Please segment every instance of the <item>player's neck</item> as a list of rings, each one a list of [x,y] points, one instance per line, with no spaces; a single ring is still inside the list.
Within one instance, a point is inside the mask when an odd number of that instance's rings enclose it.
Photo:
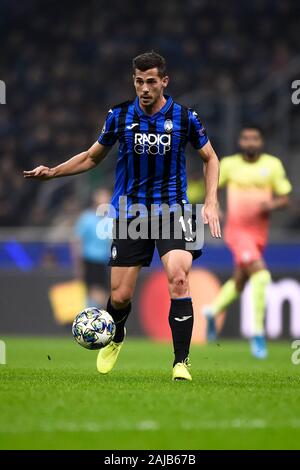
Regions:
[[[139,102],[140,107],[145,114],[150,116],[155,114],[161,110],[166,103],[166,98],[162,95],[163,96],[159,97],[157,101],[150,106],[146,106],[142,105],[140,99]]]

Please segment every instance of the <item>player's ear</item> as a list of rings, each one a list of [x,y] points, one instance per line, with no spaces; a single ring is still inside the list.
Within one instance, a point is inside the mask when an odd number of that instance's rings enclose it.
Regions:
[[[169,83],[169,78],[170,77],[166,76],[164,78],[163,76],[162,83],[162,84],[165,89],[168,85]]]

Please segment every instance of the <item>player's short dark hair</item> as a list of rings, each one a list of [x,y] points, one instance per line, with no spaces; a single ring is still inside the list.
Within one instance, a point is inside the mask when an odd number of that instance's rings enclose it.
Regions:
[[[254,130],[258,132],[263,139],[264,135],[264,132],[261,126],[258,125],[254,123],[250,123],[243,125],[243,126],[240,131],[240,135],[244,130]]]
[[[133,67],[133,74],[135,74],[136,69],[144,71],[154,68],[158,68],[158,74],[161,78],[165,77],[167,73],[166,70],[166,61],[164,57],[157,53],[153,51],[147,52],[139,55],[134,58],[132,63]]]

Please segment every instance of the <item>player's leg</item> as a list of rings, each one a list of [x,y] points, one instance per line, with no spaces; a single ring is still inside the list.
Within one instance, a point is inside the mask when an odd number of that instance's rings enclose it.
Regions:
[[[265,337],[265,325],[266,297],[267,287],[271,281],[271,274],[267,269],[264,261],[262,258],[250,263],[247,267],[247,269],[250,281],[251,296],[254,318],[254,333],[251,342],[251,353],[257,358],[262,359],[266,357],[267,353]]]
[[[210,311],[213,316],[217,316],[221,312],[223,311],[232,303],[239,297],[243,289],[248,278],[248,275],[244,268],[240,266],[237,266],[232,277],[224,283],[219,292],[217,296],[213,302],[210,306]]]
[[[88,307],[92,307],[103,308],[106,303],[106,301],[108,294],[108,284],[107,267],[101,263],[92,262],[85,262],[85,276],[84,278],[87,289],[87,299],[86,303]]]
[[[116,331],[114,339],[116,343],[122,342],[124,337],[124,326],[131,310],[131,301],[135,288],[137,278],[142,266],[133,266],[129,267],[111,267],[111,295],[107,303],[107,310],[113,318],[116,324]]]
[[[240,295],[248,279],[248,274],[244,267],[240,266],[236,266],[233,277],[232,277],[224,283],[215,299],[211,305],[204,306],[202,312],[207,320],[207,328],[206,335],[208,341],[213,341],[217,338],[216,319],[217,315],[222,312],[237,299]]]
[[[88,288],[87,297],[87,301],[86,303],[88,307],[96,307],[102,309],[105,304],[107,297],[107,293],[105,289],[94,285]]]
[[[141,266],[131,266],[129,267],[112,267],[111,272],[111,295],[107,304],[107,310],[113,318],[116,324],[116,331],[114,339],[104,348],[99,351],[97,362],[97,368],[100,373],[105,374],[111,371],[116,362],[122,346],[124,342],[125,330],[125,324],[131,309],[131,301],[135,288],[136,282]]]
[[[116,324],[116,332],[113,341],[99,352],[98,356],[97,365],[99,372],[104,373],[108,373],[114,366],[124,341],[125,331],[125,324],[131,309],[131,301],[135,288],[137,278],[142,266],[149,266],[153,256],[155,246],[155,242],[151,239],[139,237],[135,238],[130,237],[128,232],[128,238],[119,238],[119,220],[116,218],[114,228],[116,229],[111,248],[111,257],[109,261],[111,268],[111,294],[107,304],[107,310],[113,318]],[[132,222],[127,219],[129,225]],[[147,218],[144,223],[148,223]]]
[[[233,256],[235,265],[235,271],[233,277],[225,282],[212,304],[204,306],[202,310],[203,315],[207,318],[206,336],[208,341],[216,340],[217,334],[215,318],[219,313],[223,311],[238,298],[247,280],[247,274],[246,274],[241,261],[241,253],[243,252],[248,239],[247,233],[242,233],[242,231],[233,230],[228,228],[225,231],[225,241]]]
[[[169,323],[172,333],[174,351],[173,376],[173,380],[191,380],[191,376],[188,369],[189,364],[188,359],[193,326],[193,309],[189,286],[188,277],[191,267],[193,258],[191,253],[183,250],[175,249],[168,252],[161,257],[162,261],[167,277],[171,302],[169,314]]]

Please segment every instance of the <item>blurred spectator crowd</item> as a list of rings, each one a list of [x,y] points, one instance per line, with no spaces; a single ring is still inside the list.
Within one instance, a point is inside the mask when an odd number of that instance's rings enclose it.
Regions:
[[[95,141],[102,126],[105,115],[111,105],[133,97],[131,59],[139,53],[153,49],[166,56],[171,77],[170,92],[177,97],[191,90],[209,88],[217,93],[245,92],[253,88],[274,71],[284,70],[298,52],[300,4],[292,0],[262,0],[221,2],[217,0],[193,0],[135,1],[113,0],[109,2],[96,0],[78,1],[38,0],[2,0],[0,5],[1,77],[7,85],[7,104],[0,107],[0,224],[10,226],[25,225],[45,225],[56,222],[66,214],[80,209],[81,201],[75,208],[74,196],[79,190],[72,178],[69,183],[59,183],[55,191],[44,190],[41,183],[23,180],[22,171],[40,164],[51,166],[85,149]],[[113,157],[107,169],[115,167]]]

